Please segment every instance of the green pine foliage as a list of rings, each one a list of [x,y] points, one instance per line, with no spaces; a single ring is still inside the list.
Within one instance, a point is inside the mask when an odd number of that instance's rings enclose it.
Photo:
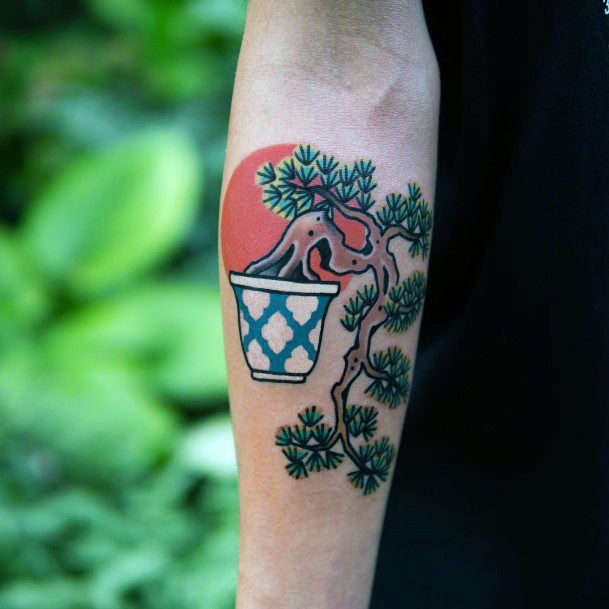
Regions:
[[[267,162],[257,170],[257,181],[263,192],[263,202],[269,209],[290,221],[311,210],[322,210],[332,219],[334,210],[345,206],[364,211],[385,232],[391,228],[410,243],[410,255],[426,258],[428,254],[432,222],[432,213],[417,183],[408,183],[407,194],[392,193],[387,196],[382,207],[377,206],[374,196],[377,185],[374,178],[376,168],[370,159],[359,159],[352,163],[345,163],[307,144],[301,144],[277,164]],[[286,460],[285,468],[289,475],[297,479],[307,478],[313,473],[335,469],[348,457],[356,467],[347,474],[349,481],[366,495],[373,493],[388,476],[396,451],[387,438],[373,440],[377,430],[378,409],[372,406],[348,405],[344,411],[344,423],[335,427],[324,423],[324,415],[314,404],[301,411],[295,424],[280,427],[275,436],[275,444],[280,448]],[[414,323],[421,312],[426,290],[426,279],[423,272],[417,271],[398,284],[391,286],[383,301],[378,302],[380,285],[370,284],[360,287],[345,305],[341,324],[349,332],[357,331],[372,308],[381,302],[385,317],[382,323],[388,333],[403,333]],[[398,346],[375,352],[370,358],[370,382],[365,393],[391,409],[407,402],[410,391],[410,360]],[[354,448],[351,441],[359,438],[364,443]],[[342,445],[342,452],[334,448]]]
[[[347,407],[345,415],[345,421],[348,426],[350,435],[355,438],[362,436],[365,441],[370,440],[376,432],[377,428],[377,419],[378,413],[377,409],[372,406],[357,406],[353,405]]]
[[[345,314],[341,319],[341,323],[346,330],[352,331],[357,328],[376,300],[378,296],[378,290],[374,284],[369,284],[356,292],[355,296],[349,298],[349,302],[344,305]]]
[[[406,404],[410,391],[410,382],[409,377],[410,367],[410,360],[399,347],[395,346],[383,351],[376,352],[372,355],[371,364],[374,370],[383,375],[383,378],[375,378],[365,391],[368,395],[391,408],[396,408],[402,403]]]
[[[258,179],[258,183],[263,186],[273,183],[276,179],[276,174],[272,163],[268,162],[261,167],[260,168],[257,173]]]
[[[310,427],[314,426],[322,420],[324,415],[317,410],[317,406],[313,405],[313,406],[305,408],[302,412],[298,414],[298,417],[305,426]]]
[[[407,185],[407,194],[391,193],[385,197],[385,202],[379,209],[373,196],[377,184],[374,180],[375,167],[370,159],[360,159],[352,163],[341,163],[333,156],[319,151],[309,144],[301,144],[295,148],[291,156],[284,159],[275,166],[269,161],[257,170],[257,182],[263,190],[263,203],[272,211],[289,220],[313,209],[325,210],[331,217],[337,200],[344,204],[366,211],[376,208],[375,218],[384,230],[401,226],[407,234],[410,244],[409,251],[413,257],[420,256],[426,258],[429,252],[432,223],[432,213],[428,203],[424,200],[420,186],[413,181]]]
[[[275,435],[275,444],[282,448],[282,452],[287,461],[285,467],[289,475],[296,479],[307,478],[310,473],[316,473],[326,470],[336,469],[344,459],[344,454],[333,449],[334,428],[323,423],[324,414],[314,405],[306,408],[298,414],[299,423],[292,426],[282,426]]]
[[[337,441],[334,436],[334,428],[326,425],[322,420],[325,416],[314,405],[303,410],[298,416],[300,423],[290,426],[284,426],[279,429],[275,437],[275,444],[280,447],[287,462],[285,468],[289,475],[298,480],[309,477],[313,473],[337,469],[346,456],[333,448]],[[386,437],[372,441],[377,429],[378,410],[372,406],[351,405],[346,408],[345,420],[352,438],[361,438],[366,442],[355,449],[358,462],[354,462],[356,470],[349,472],[347,476],[352,485],[367,495],[376,491],[380,484],[387,479],[395,453],[395,448]]]
[[[383,326],[390,332],[395,333],[401,333],[406,331],[415,321],[422,310],[426,289],[426,278],[423,272],[417,271],[402,282],[390,289],[384,304],[384,309],[387,316]]]
[[[390,443],[388,438],[383,437],[373,442],[362,445],[358,448],[358,455],[363,467],[359,467],[355,470],[348,473],[348,479],[355,488],[362,490],[364,495],[369,495],[377,490],[381,482],[387,481],[392,461],[395,457],[395,447]]]
[[[294,156],[298,162],[307,167],[311,165],[316,159],[319,155],[319,151],[318,151],[309,144],[305,146],[301,145],[297,147],[294,151]]]
[[[260,167],[257,173],[257,182],[264,192],[263,204],[282,217],[290,220],[314,208],[325,210],[331,214],[333,206],[332,198],[364,210],[370,209],[375,203],[372,193],[377,185],[372,176],[376,168],[369,159],[360,159],[352,163],[340,164],[332,155],[324,154],[309,144],[301,144],[295,148],[291,156],[280,161],[276,166],[269,162]]]
[[[386,196],[384,205],[377,213],[377,218],[384,230],[393,227],[404,227],[410,235],[415,237],[411,242],[409,250],[413,257],[420,255],[425,259],[429,252],[432,221],[432,213],[427,202],[423,199],[420,186],[413,182],[408,184],[408,196],[400,193],[392,193]]]
[[[285,467],[291,477],[292,476],[297,479],[308,476],[307,469],[304,460],[307,456],[307,452],[292,446],[288,446],[281,451],[289,462]]]

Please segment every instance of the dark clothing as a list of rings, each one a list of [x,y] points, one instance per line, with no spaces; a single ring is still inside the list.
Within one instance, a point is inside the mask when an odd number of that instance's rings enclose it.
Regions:
[[[437,197],[428,293],[412,397],[386,521],[372,607],[376,609],[561,609],[609,607],[609,225],[609,20],[603,0],[494,1],[426,2],[428,23],[441,69],[442,91]]]

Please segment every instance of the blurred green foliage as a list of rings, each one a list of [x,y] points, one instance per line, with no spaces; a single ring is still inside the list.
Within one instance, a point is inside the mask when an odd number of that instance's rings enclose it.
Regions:
[[[23,3],[0,3],[0,90],[0,416],[0,609],[227,609],[233,605],[237,549],[236,473],[228,415],[216,264],[217,211],[231,87],[245,11],[242,0],[31,0]]]

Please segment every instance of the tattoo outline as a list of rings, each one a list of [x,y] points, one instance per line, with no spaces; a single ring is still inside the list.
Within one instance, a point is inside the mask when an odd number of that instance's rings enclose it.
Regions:
[[[407,194],[389,193],[381,206],[373,199],[375,167],[368,158],[345,164],[307,144],[301,144],[277,164],[266,162],[257,170],[257,183],[263,192],[262,204],[289,222],[275,246],[266,254],[250,263],[242,274],[231,270],[228,276],[238,302],[240,338],[244,356],[255,381],[304,383],[317,362],[328,304],[339,291],[339,282],[322,281],[319,272],[324,269],[339,277],[372,273],[373,282],[358,288],[343,306],[342,328],[355,335],[351,346],[345,355],[342,375],[329,391],[334,409],[334,424],[325,423],[325,412],[315,404],[300,410],[296,424],[281,426],[274,439],[287,461],[287,473],[299,480],[319,471],[336,469],[347,456],[356,468],[346,474],[352,485],[367,495],[373,493],[388,476],[396,450],[387,437],[373,440],[377,429],[378,407],[352,404],[349,400],[350,387],[363,374],[371,381],[364,392],[372,399],[392,409],[407,403],[410,392],[411,361],[398,345],[371,353],[371,339],[381,327],[388,335],[405,333],[421,315],[426,289],[425,273],[418,270],[402,280],[395,258],[388,245],[398,237],[408,241],[410,257],[428,257],[433,215],[416,182],[408,183]],[[337,218],[356,223],[364,230],[364,245],[359,248],[348,245]],[[313,252],[319,255],[319,270],[311,264]],[[357,446],[352,442],[359,437],[364,442]]]

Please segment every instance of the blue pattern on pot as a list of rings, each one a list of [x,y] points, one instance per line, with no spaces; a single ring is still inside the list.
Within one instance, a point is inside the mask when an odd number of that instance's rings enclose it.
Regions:
[[[327,306],[338,290],[338,284],[331,282],[298,282],[230,273],[230,280],[235,292],[239,313],[239,327],[243,352],[254,379],[281,382],[303,382],[306,376],[314,367],[318,356]]]

